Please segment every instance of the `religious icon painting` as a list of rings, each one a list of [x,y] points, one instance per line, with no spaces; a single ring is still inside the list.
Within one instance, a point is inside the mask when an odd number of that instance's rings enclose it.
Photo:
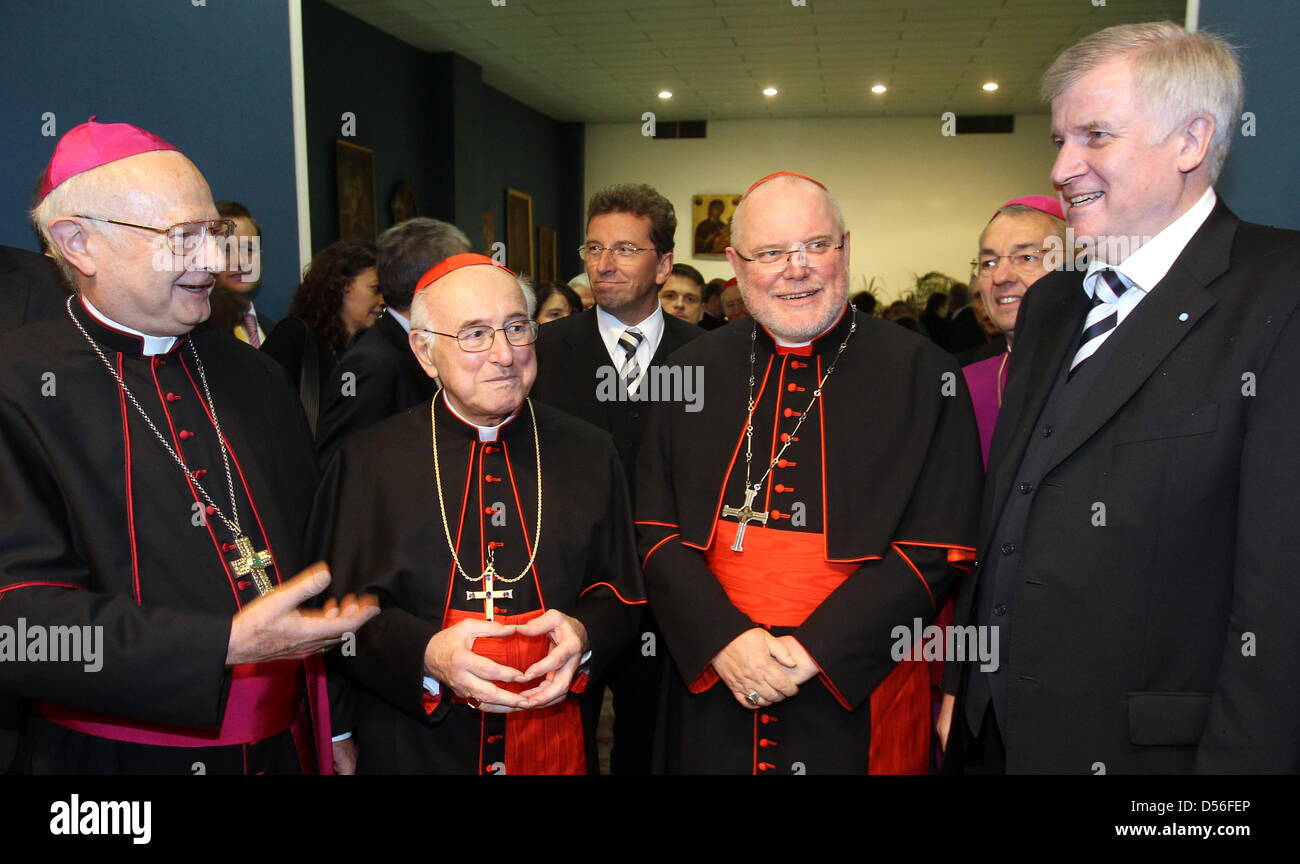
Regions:
[[[730,243],[730,223],[735,210],[741,199],[740,194],[709,194],[692,196],[692,223],[694,227],[693,256],[704,258],[725,258],[725,249]]]
[[[534,278],[533,212],[531,195],[514,189],[507,189],[506,210],[506,235],[507,257],[506,266],[517,274],[529,279]]]
[[[377,234],[377,217],[375,199],[374,151],[339,139],[336,143],[336,163],[339,225],[339,239],[373,242]]]

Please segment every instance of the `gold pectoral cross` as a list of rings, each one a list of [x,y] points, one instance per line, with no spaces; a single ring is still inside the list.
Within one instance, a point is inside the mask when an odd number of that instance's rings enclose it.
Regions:
[[[485,621],[494,621],[494,601],[498,599],[513,599],[513,590],[509,589],[501,591],[494,591],[493,586],[497,574],[491,560],[482,574],[483,591],[467,591],[467,600],[484,599],[484,605]]]
[[[764,526],[768,518],[768,511],[756,511],[752,508],[752,504],[759,490],[758,485],[746,489],[744,502],[741,508],[723,506],[722,515],[738,518],[739,522],[734,541],[730,548],[734,551],[739,552],[743,551],[743,540],[748,522],[755,522]]]
[[[266,573],[266,568],[273,566],[275,562],[267,550],[255,551],[249,537],[235,537],[235,544],[239,553],[239,557],[230,562],[233,572],[238,576],[244,576],[252,574],[254,584],[260,596],[265,595],[273,590],[273,586]]]

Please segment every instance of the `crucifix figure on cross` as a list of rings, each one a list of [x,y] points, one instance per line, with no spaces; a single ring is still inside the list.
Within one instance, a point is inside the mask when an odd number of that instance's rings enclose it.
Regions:
[[[495,591],[493,586],[497,574],[493,564],[490,560],[481,576],[483,587],[482,591],[467,591],[467,600],[484,600],[485,621],[494,621],[494,601],[500,599],[513,599],[513,589]]]
[[[768,518],[768,511],[757,511],[752,508],[753,502],[760,488],[760,484],[756,484],[752,487],[746,489],[744,503],[740,508],[724,506],[721,515],[737,518],[739,522],[734,541],[730,548],[738,553],[743,551],[743,541],[748,522],[755,522],[761,525],[765,525]]]
[[[273,566],[274,562],[272,557],[267,550],[255,551],[249,538],[244,536],[234,538],[239,557],[230,562],[232,570],[237,576],[243,576],[252,575],[254,584],[261,596],[268,594],[274,588],[266,573],[266,568]]]

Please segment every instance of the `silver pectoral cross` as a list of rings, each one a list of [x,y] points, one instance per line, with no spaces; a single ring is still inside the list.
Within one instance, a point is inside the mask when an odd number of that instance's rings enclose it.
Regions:
[[[230,562],[232,571],[238,576],[252,575],[254,584],[260,596],[264,596],[273,590],[273,586],[266,573],[266,568],[273,566],[274,562],[272,557],[267,550],[255,551],[249,537],[235,537],[235,544],[240,556]]]
[[[734,541],[730,548],[734,551],[739,552],[743,551],[743,541],[748,522],[755,522],[761,525],[765,525],[768,518],[768,511],[755,511],[752,507],[753,502],[759,491],[759,484],[746,489],[744,502],[741,508],[723,506],[722,515],[738,518],[739,523]]]
[[[474,600],[479,599],[484,600],[485,621],[494,621],[494,601],[500,599],[513,599],[513,590],[509,589],[501,591],[494,591],[493,586],[497,574],[492,563],[489,562],[481,577],[484,591],[467,591],[467,600]]]

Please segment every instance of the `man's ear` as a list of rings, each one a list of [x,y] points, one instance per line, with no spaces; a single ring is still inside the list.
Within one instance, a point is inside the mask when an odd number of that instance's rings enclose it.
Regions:
[[[408,339],[411,350],[427,375],[431,378],[438,378],[438,373],[433,354],[433,341],[435,337],[431,334],[413,329],[408,335]]]
[[[664,284],[671,273],[673,265],[673,253],[669,252],[661,256],[657,265],[655,281],[656,285],[662,286]]]
[[[1185,174],[1193,172],[1206,161],[1216,127],[1216,120],[1211,115],[1198,115],[1187,122],[1178,132],[1180,145],[1176,164],[1179,171]]]
[[[83,225],[74,218],[61,218],[52,222],[49,226],[50,235],[59,255],[65,260],[78,272],[87,277],[93,277],[97,271],[92,254],[88,249],[89,237]]]
[[[728,262],[732,269],[734,275],[738,275],[740,271],[740,266],[743,262],[736,251],[732,246],[728,246],[724,251],[727,258]]]

